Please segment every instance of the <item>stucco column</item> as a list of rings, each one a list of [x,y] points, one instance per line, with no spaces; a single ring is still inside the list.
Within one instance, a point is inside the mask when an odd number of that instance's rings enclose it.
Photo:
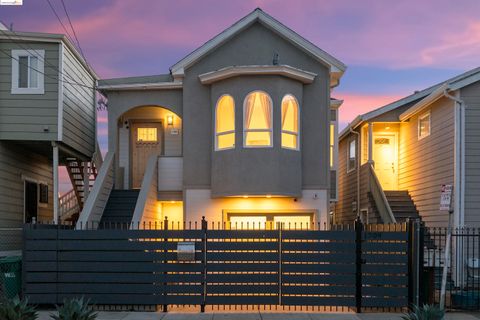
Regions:
[[[373,123],[369,122],[368,125],[368,163],[373,164],[374,166],[373,153]]]

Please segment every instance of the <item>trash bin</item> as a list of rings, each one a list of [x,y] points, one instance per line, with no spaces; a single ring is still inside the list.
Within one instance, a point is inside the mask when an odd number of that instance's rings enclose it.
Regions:
[[[0,295],[3,295],[4,298],[10,299],[20,294],[21,288],[21,256],[12,256],[8,257],[0,258]]]

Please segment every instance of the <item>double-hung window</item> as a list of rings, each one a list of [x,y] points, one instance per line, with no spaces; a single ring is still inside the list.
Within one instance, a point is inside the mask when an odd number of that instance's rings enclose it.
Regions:
[[[229,95],[224,95],[219,98],[216,106],[215,115],[215,150],[219,150],[230,149],[235,148],[235,105],[233,97]]]
[[[431,127],[431,119],[430,112],[429,112],[418,117],[418,140],[420,140],[430,135]]]
[[[12,77],[11,94],[44,94],[44,62],[45,50],[12,50]]]
[[[356,166],[356,140],[351,140],[348,145],[348,149],[347,156],[348,157],[347,162],[347,172],[349,172],[355,170]]]
[[[272,147],[273,144],[272,139],[272,101],[269,95],[262,91],[254,91],[245,97],[244,108],[244,147]]]
[[[282,130],[281,136],[282,148],[292,149],[299,150],[299,108],[298,103],[296,99],[293,95],[287,94],[282,100],[281,112]]]

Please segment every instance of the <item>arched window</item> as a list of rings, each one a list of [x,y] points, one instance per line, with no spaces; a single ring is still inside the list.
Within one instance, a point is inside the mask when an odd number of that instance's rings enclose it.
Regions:
[[[272,101],[270,97],[267,93],[260,91],[254,91],[246,96],[244,103],[244,147],[268,147],[272,146]]]
[[[216,107],[215,134],[215,150],[220,150],[234,148],[235,146],[235,106],[234,99],[229,95],[223,95],[218,101]]]
[[[281,107],[282,115],[281,122],[282,120],[282,133],[281,135],[282,147],[292,149],[299,150],[299,107],[296,98],[292,95],[289,94],[284,96]]]

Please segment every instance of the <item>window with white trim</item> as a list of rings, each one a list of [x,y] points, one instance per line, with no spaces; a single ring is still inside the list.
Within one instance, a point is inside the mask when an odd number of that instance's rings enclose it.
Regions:
[[[351,140],[349,143],[347,153],[347,172],[349,172],[355,170],[356,166],[356,140]]]
[[[420,140],[430,135],[431,129],[431,119],[430,112],[429,112],[418,117],[418,140]]]
[[[247,95],[244,102],[244,147],[270,147],[273,145],[272,140],[272,126],[273,128],[272,119],[272,101],[269,95],[262,91],[254,91]]]
[[[229,95],[222,95],[218,100],[215,111],[215,150],[221,150],[235,148],[235,103],[233,98]]]
[[[288,94],[282,99],[281,112],[281,123],[282,127],[281,132],[281,138],[282,148],[292,149],[299,150],[299,107],[298,103],[296,99],[293,95]]]
[[[44,94],[44,62],[45,50],[12,50],[12,79],[11,94]]]

